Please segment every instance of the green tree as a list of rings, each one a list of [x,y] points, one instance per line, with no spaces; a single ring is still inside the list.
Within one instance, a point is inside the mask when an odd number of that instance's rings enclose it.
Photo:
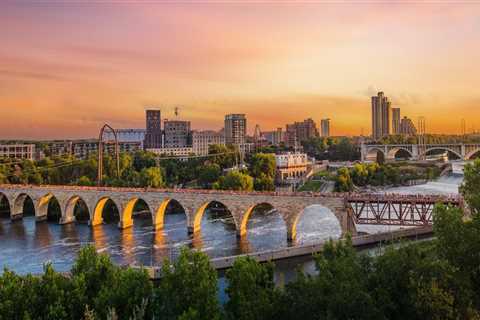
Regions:
[[[225,307],[228,319],[249,320],[259,319],[260,320],[275,319],[275,310],[276,292],[273,277],[273,264],[269,264],[262,265],[250,257],[236,259],[232,268],[227,271],[226,276],[228,283],[226,291],[229,297]]]
[[[155,167],[152,167],[148,168],[144,168],[140,173],[140,179],[142,186],[147,187],[159,188],[165,186],[164,182],[163,175],[161,168]]]
[[[250,191],[254,190],[253,189],[253,178],[247,174],[242,173],[234,170],[235,171],[230,171],[227,175],[220,177],[219,181],[214,184],[214,188],[224,190]]]
[[[214,163],[212,164],[208,164],[200,168],[199,172],[198,181],[201,186],[205,188],[210,188],[213,184],[213,183],[217,181],[221,175],[221,169],[219,165]]]
[[[466,164],[464,170],[464,181],[460,188],[460,190],[473,214],[480,214],[480,159],[476,159],[473,164]]]
[[[162,268],[162,279],[156,292],[156,299],[155,304],[156,314],[161,315],[162,319],[176,319],[180,317],[185,319],[214,320],[220,318],[220,308],[217,296],[217,273],[211,266],[208,256],[200,252],[193,251],[183,248],[178,260],[172,265],[166,260]]]
[[[79,302],[82,307],[75,310],[75,314],[77,314],[79,318],[83,314],[85,310],[83,306],[87,305],[92,306],[97,310],[96,298],[103,288],[113,287],[115,279],[117,267],[112,263],[108,255],[97,253],[94,246],[86,246],[79,251],[78,256],[71,270],[72,280],[73,281],[79,284],[78,286],[83,288],[82,300]],[[99,307],[106,309],[108,307],[103,305]]]
[[[209,155],[215,155],[210,158],[212,162],[217,164],[223,169],[233,167],[239,157],[239,152],[238,147],[231,145],[220,145],[216,144],[209,146]]]
[[[103,286],[95,300],[95,305],[97,310],[97,314],[102,318],[106,316],[109,309],[114,310],[118,315],[118,319],[122,319],[129,320],[131,316],[137,313],[137,309],[144,303],[146,303],[144,312],[146,319],[151,318],[150,300],[152,296],[153,287],[146,270],[135,270],[131,268],[124,269],[116,268],[114,279],[112,286]]]
[[[464,288],[471,288],[472,295],[474,296],[473,300],[477,309],[480,309],[480,270],[478,267],[480,264],[480,256],[472,253],[480,252],[480,218],[478,214],[474,215],[471,221],[463,222],[463,213],[461,209],[453,207],[449,207],[441,205],[436,205],[434,212],[434,231],[437,238],[438,244],[436,249],[440,258],[445,259],[454,267],[458,270],[457,278],[461,281]],[[464,292],[462,296],[468,296]]]
[[[143,169],[153,167],[157,166],[156,165],[156,156],[154,153],[143,151],[138,151],[134,154],[133,159],[133,166],[135,170],[139,172]]]
[[[274,178],[266,175],[264,174],[260,174],[259,176],[254,179],[254,189],[258,191],[271,191],[275,190]]]
[[[252,177],[257,178],[263,175],[271,178],[275,177],[276,163],[274,154],[256,153],[251,157],[250,162],[250,173]]]
[[[81,176],[77,181],[76,185],[77,184],[79,186],[92,186],[95,184],[86,176]]]
[[[348,168],[342,167],[344,168],[340,168],[337,172],[337,175],[335,179],[335,186],[334,188],[336,192],[349,192],[353,190],[353,183]]]

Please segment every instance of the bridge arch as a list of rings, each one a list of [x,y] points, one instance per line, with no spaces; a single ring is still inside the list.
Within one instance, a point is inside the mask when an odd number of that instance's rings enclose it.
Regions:
[[[475,156],[480,157],[480,148],[478,148],[470,152],[465,156],[465,160],[471,160],[475,158]]]
[[[127,228],[133,226],[134,222],[133,221],[133,215],[135,207],[139,202],[144,202],[147,207],[152,217],[152,224],[154,218],[151,211],[150,207],[147,202],[143,199],[139,197],[134,197],[127,202],[123,209],[123,212],[121,213],[120,222],[120,227],[123,228]]]
[[[228,209],[227,210],[233,218],[235,225],[236,229],[237,227],[237,222],[235,218],[232,214],[228,207],[223,203],[219,201],[213,200],[212,201],[208,201],[206,202],[197,209],[194,216],[193,227],[193,232],[194,234],[198,234],[201,230],[201,225],[203,216],[207,208],[211,205],[215,203],[221,204],[224,208]]]
[[[255,209],[259,207],[260,206],[267,206],[267,205],[273,209],[271,210],[276,210],[275,206],[268,202],[261,202],[253,205],[249,207],[248,208],[243,215],[242,218],[240,225],[238,229],[238,233],[240,237],[244,237],[247,235],[248,229],[248,224],[252,214],[254,213]],[[280,215],[282,219],[285,223],[288,226],[287,222],[282,214],[280,214]]]
[[[0,216],[4,216],[6,212],[8,215],[8,217],[11,217],[11,208],[10,201],[7,195],[1,192],[0,193]]]
[[[160,230],[164,228],[166,211],[169,205],[174,203],[176,204],[183,209],[185,215],[186,215],[188,221],[188,214],[186,208],[177,200],[173,198],[165,198],[160,204],[154,215],[152,217],[153,227],[154,225],[155,230]]]
[[[366,151],[366,159],[370,160],[374,158],[377,159],[379,153],[383,155],[386,159],[387,155],[386,153],[385,155],[385,151],[383,148],[374,146],[372,147],[368,147]]]
[[[450,152],[455,155],[460,159],[463,159],[462,155],[458,152],[450,148],[446,147],[442,147],[438,146],[440,147],[435,147],[427,148],[426,151],[421,154],[421,157],[425,157],[429,154],[427,153],[438,150],[442,151],[446,151]]]
[[[106,196],[101,198],[97,201],[97,202],[92,213],[90,224],[94,226],[101,224],[105,221],[103,216],[105,207],[109,201],[112,203],[117,210],[120,208],[118,205],[111,197]]]
[[[341,237],[343,232],[342,229],[341,222],[335,214],[331,209],[323,205],[319,204],[313,204],[306,206],[295,215],[292,225],[290,230],[288,230],[289,234],[289,240],[297,241],[299,237],[298,236],[299,226],[301,223],[304,216],[309,214],[315,210],[315,215],[321,219],[317,219],[321,222],[313,225],[317,226],[321,228],[329,227],[325,234],[327,236],[325,240],[329,238],[332,238],[331,235],[334,234],[339,238]]]
[[[90,216],[90,213],[85,201],[79,196],[78,195],[74,195],[67,200],[62,218],[62,223],[67,223],[72,222],[77,220],[77,218],[75,215],[75,209],[77,205],[78,204],[83,203],[85,208],[87,212],[87,215]]]
[[[59,204],[58,200],[54,194],[53,193],[49,193],[44,195],[38,200],[37,209],[37,217],[41,219],[45,219],[49,218],[49,214],[51,214],[50,207],[52,203],[56,203],[57,205]],[[58,206],[58,219],[55,217],[53,218],[58,220],[55,221],[59,222],[63,214],[61,206]]]
[[[409,154],[410,158],[413,158],[413,154],[412,151],[405,147],[395,147],[391,149],[390,149],[387,154],[387,159],[395,159],[398,152],[402,151],[408,153],[408,156]]]
[[[25,205],[28,201],[32,203],[33,205],[34,215],[36,215],[34,202],[33,201],[32,197],[26,193],[20,193],[20,194],[16,196],[13,202],[13,212],[11,213],[12,217],[17,218],[15,217],[23,218],[24,214],[24,209]]]

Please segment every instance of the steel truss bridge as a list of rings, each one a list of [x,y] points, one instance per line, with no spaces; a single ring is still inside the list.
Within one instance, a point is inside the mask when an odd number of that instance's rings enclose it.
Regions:
[[[368,195],[357,194],[347,196],[346,201],[348,211],[355,224],[384,225],[413,226],[424,226],[433,224],[433,211],[436,204],[441,204],[464,208],[464,204],[463,199],[459,196],[440,196],[400,195],[396,194],[384,195]]]

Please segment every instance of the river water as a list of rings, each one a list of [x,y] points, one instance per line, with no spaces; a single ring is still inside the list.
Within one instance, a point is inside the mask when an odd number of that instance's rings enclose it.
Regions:
[[[121,230],[113,223],[91,227],[86,224],[77,223],[62,225],[50,221],[36,222],[34,216],[26,216],[20,221],[11,221],[5,211],[0,216],[0,269],[6,267],[22,274],[42,272],[44,263],[51,262],[57,271],[69,271],[80,247],[92,243],[99,252],[107,252],[115,263],[123,265],[159,265],[167,258],[174,260],[184,246],[201,250],[213,258],[250,252],[270,250],[300,244],[317,243],[330,238],[337,239],[341,234],[341,228],[333,213],[320,205],[306,208],[298,226],[296,243],[288,243],[285,223],[278,213],[266,210],[253,213],[248,226],[248,233],[246,239],[238,239],[227,214],[220,215],[208,210],[203,217],[200,235],[188,236],[186,216],[183,212],[174,212],[166,215],[164,231],[155,231],[151,225],[151,220],[146,213],[135,216],[133,228]],[[458,186],[462,180],[462,175],[455,174],[421,186],[394,188],[387,192],[434,194],[442,193],[449,194],[458,192]],[[358,225],[357,231],[372,233],[392,229],[392,227],[364,226]],[[295,270],[287,261],[281,269]],[[313,269],[312,261],[303,265],[305,269]]]

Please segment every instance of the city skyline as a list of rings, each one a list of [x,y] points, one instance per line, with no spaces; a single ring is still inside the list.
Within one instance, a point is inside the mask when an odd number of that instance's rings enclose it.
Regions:
[[[221,129],[225,113],[245,113],[249,120],[248,133],[252,134],[256,123],[266,132],[299,120],[311,118],[318,123],[325,118],[332,118],[332,135],[357,135],[370,133],[370,97],[383,90],[390,99],[393,107],[398,107],[414,121],[420,116],[427,116],[427,131],[431,133],[461,133],[461,118],[467,119],[467,131],[480,127],[480,94],[474,85],[479,82],[480,66],[474,62],[479,50],[476,37],[480,29],[478,4],[426,3],[391,4],[373,3],[352,4],[290,3],[281,5],[270,3],[254,3],[140,4],[98,3],[44,1],[37,3],[0,3],[0,100],[0,138],[41,139],[95,137],[105,121],[117,128],[144,128],[144,108],[158,105],[166,119],[174,118],[174,106],[181,105],[179,119],[191,121],[193,129]]]

